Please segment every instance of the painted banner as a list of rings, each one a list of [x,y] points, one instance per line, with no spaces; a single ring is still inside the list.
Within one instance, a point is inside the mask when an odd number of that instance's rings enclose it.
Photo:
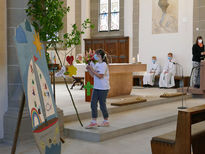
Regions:
[[[16,30],[16,34],[15,39],[17,50],[17,55],[19,63],[22,80],[26,98],[28,104],[32,125],[32,129],[35,139],[37,145],[41,154],[61,154],[61,146],[58,120],[57,111],[52,91],[48,68],[47,64],[44,50],[41,42],[40,41],[39,34],[35,32],[33,26],[26,20],[18,26]]]

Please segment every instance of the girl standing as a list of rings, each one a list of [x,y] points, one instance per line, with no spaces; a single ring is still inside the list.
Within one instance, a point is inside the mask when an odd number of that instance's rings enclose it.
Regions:
[[[108,117],[108,113],[106,105],[106,100],[108,92],[110,88],[109,81],[109,72],[107,62],[107,58],[105,52],[101,49],[95,51],[94,59],[98,62],[96,64],[92,65],[88,65],[86,68],[90,74],[90,75],[94,77],[94,84],[91,102],[92,120],[88,126],[86,126],[87,129],[91,128],[96,127],[98,126],[97,122],[98,112],[97,108],[98,106],[98,100],[100,104],[100,108],[102,112],[104,120],[99,126],[104,127],[105,127],[109,126]]]

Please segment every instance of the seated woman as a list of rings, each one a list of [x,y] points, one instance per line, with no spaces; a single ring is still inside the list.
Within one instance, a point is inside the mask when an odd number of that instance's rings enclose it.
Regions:
[[[157,62],[157,60],[156,56],[153,56],[152,59],[152,61],[148,69],[143,78],[143,83],[144,87],[154,86],[152,85],[154,85],[155,77],[155,76],[160,74],[160,66]]]
[[[162,72],[160,76],[159,85],[160,88],[170,88],[175,86],[174,75],[175,77],[176,71],[176,65],[173,59],[173,53],[168,53],[168,59],[167,63],[164,67]]]

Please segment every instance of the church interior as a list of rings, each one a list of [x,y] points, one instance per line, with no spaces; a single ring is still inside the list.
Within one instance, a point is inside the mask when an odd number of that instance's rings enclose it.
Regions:
[[[205,143],[204,139],[205,133],[205,81],[205,53],[203,39],[205,35],[205,0],[59,0],[53,1],[37,0],[0,0],[0,88],[0,154],[25,154],[83,154],[205,154]],[[35,11],[42,7],[42,12]]]

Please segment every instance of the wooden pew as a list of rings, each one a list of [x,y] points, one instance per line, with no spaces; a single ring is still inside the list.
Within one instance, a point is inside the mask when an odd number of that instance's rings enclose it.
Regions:
[[[174,78],[176,87],[180,87],[179,81],[180,82],[181,80],[186,88],[187,86],[188,88],[189,84],[190,77],[188,76],[183,77],[183,81],[181,76],[175,76]],[[139,80],[140,87],[141,85],[143,88],[143,75],[133,75],[133,86],[135,86],[136,80]],[[160,76],[158,74],[156,77],[155,75],[155,80],[158,81],[159,81]]]
[[[205,154],[205,105],[202,105],[179,111],[178,114],[177,126],[176,131],[174,131],[155,137],[152,138],[151,142],[152,154],[191,154],[191,146],[192,144],[193,154]]]

